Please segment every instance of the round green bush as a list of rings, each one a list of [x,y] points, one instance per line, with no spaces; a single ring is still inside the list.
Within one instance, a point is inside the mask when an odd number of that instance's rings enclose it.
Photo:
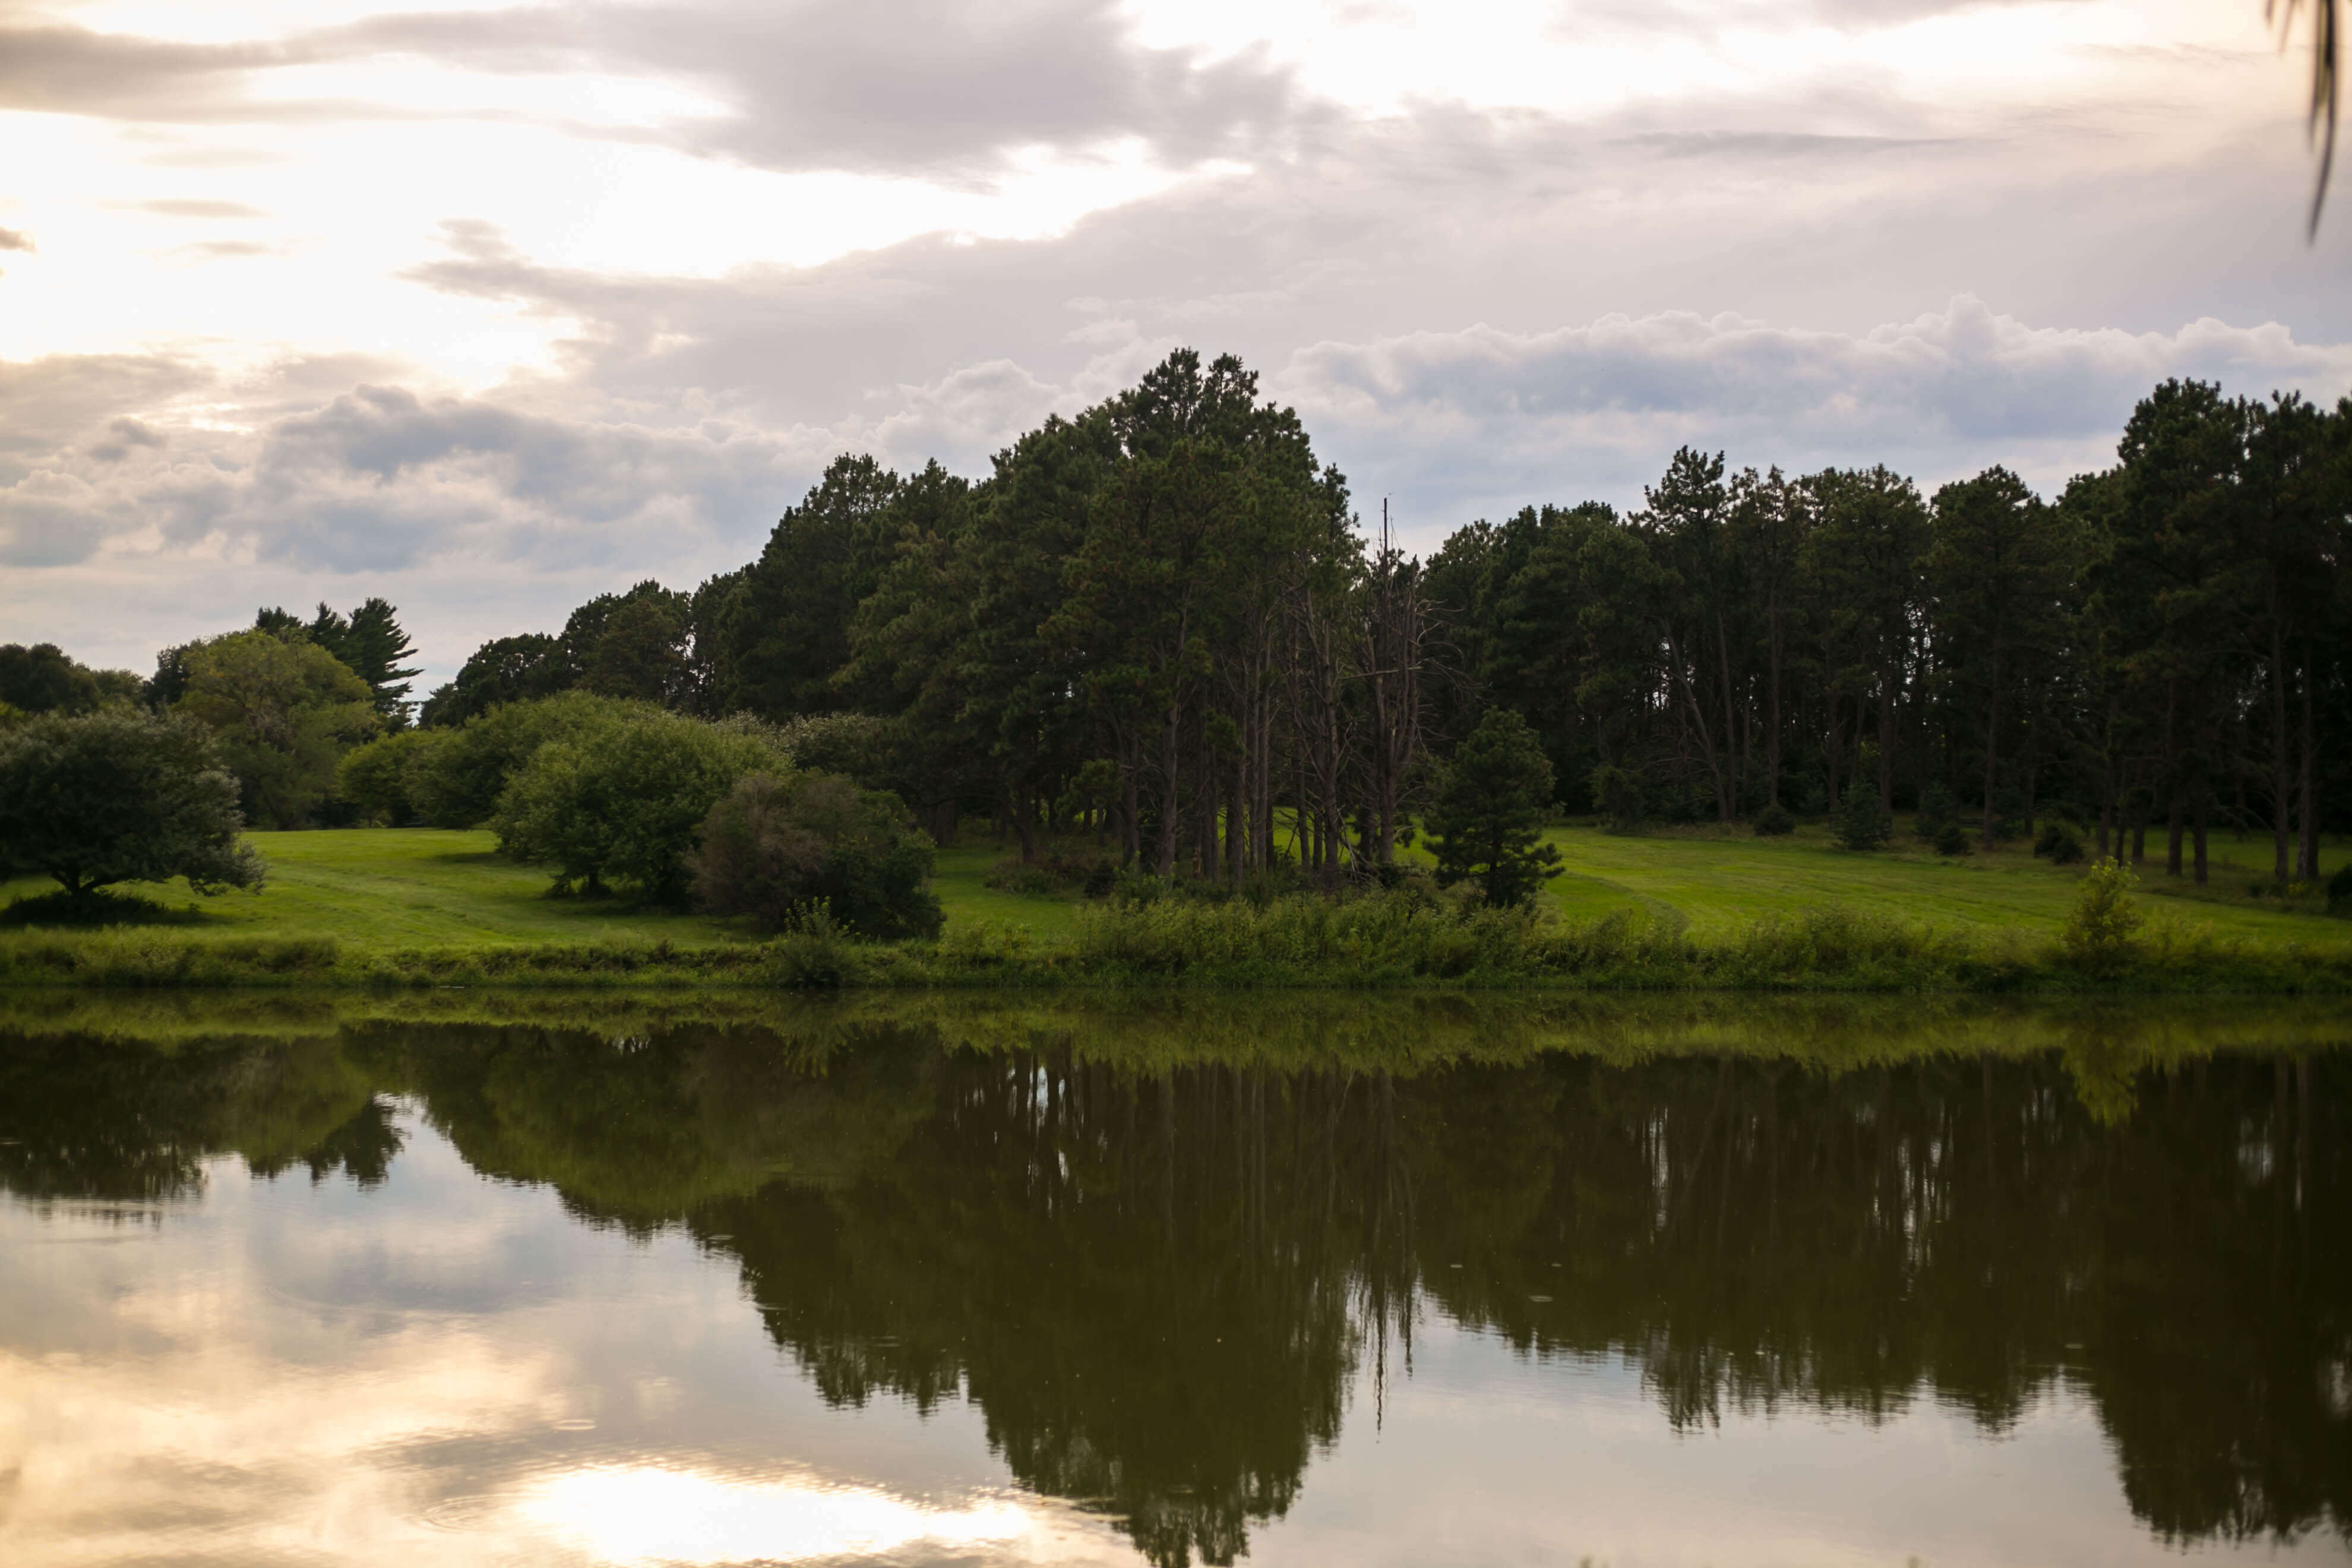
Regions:
[[[936,936],[945,921],[941,906],[929,886],[936,851],[894,795],[861,789],[840,775],[809,773],[781,775],[763,772],[742,776],[710,809],[702,825],[699,846],[688,858],[696,903],[712,913],[750,915],[773,929],[803,924],[821,911],[835,925],[858,935],[886,939]]]
[[[1786,808],[1775,804],[1768,805],[1756,816],[1753,826],[1754,833],[1759,837],[1773,837],[1785,836],[1793,832],[1796,823],[1794,817]]]

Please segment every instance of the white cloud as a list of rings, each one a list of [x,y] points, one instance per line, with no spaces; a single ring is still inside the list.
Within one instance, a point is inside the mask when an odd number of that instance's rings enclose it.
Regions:
[[[1634,500],[1677,445],[1727,450],[1734,462],[1788,468],[1885,462],[1932,482],[2005,462],[2048,488],[2106,460],[2135,402],[2168,376],[2217,381],[2234,395],[2298,389],[2328,403],[2352,390],[2352,344],[2306,345],[2278,323],[2242,329],[2206,318],[2168,333],[2028,325],[1963,295],[1944,310],[1860,333],[1812,331],[1729,316],[1669,312],[1525,334],[1478,327],[1301,349],[1270,384],[1297,405],[1322,443],[1352,468],[1360,496],[1385,484],[1462,522],[1464,501]]]
[[[557,622],[570,602],[649,572],[678,583],[738,563],[836,451],[978,471],[1020,429],[1111,394],[1177,343],[1240,354],[1301,410],[1368,506],[1393,494],[1423,544],[1468,518],[1538,499],[1633,498],[1681,440],[1782,466],[1886,460],[1928,480],[2001,459],[2046,487],[2103,458],[2131,401],[2167,374],[2339,393],[2352,323],[2352,213],[2306,248],[2296,61],[2277,58],[2252,8],[2183,0],[1438,6],[1417,0],[1032,0],[993,8],[927,0],[714,0],[565,7],[324,0],[0,0],[0,637],[51,637],[87,657],[142,665],[154,645],[245,619],[257,601],[393,596],[444,675],[483,637]]]

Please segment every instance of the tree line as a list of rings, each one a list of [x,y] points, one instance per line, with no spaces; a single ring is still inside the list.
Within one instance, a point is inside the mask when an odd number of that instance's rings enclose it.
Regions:
[[[893,734],[891,784],[942,839],[962,812],[988,812],[1030,858],[1053,830],[1090,829],[1143,870],[1237,879],[1290,856],[1325,882],[1379,872],[1444,792],[1444,766],[1495,710],[1517,715],[1549,763],[1550,805],[1630,829],[1645,821],[1786,822],[1786,813],[1962,816],[1988,844],[2065,817],[2118,858],[2143,860],[2153,829],[2170,872],[2206,878],[2213,831],[2267,831],[2279,882],[2316,878],[2320,835],[2352,816],[2343,739],[2352,692],[2352,404],[2228,398],[2205,383],[2167,381],[2134,410],[2111,465],[2045,500],[2003,466],[1927,493],[1883,466],[1789,476],[1685,447],[1630,514],[1596,500],[1469,523],[1423,563],[1360,523],[1341,474],[1318,459],[1296,413],[1264,401],[1240,362],[1179,352],[1122,395],[1022,436],[975,481],[930,464],[908,477],[846,455],[781,520],[758,559],[683,593],[650,581],[582,605],[561,632],[489,642],[423,706],[425,724],[455,725],[503,703],[576,688],[711,716],[876,715]]]
[[[2320,836],[2352,817],[2344,737],[2352,692],[2352,405],[2229,398],[2204,383],[2165,382],[2134,410],[2112,464],[2045,500],[2002,467],[1926,493],[1883,466],[1789,476],[1685,447],[1631,513],[1594,500],[1465,525],[1423,562],[1360,521],[1343,478],[1238,361],[1179,351],[1126,392],[1023,435],[977,479],[844,455],[779,522],[757,559],[684,592],[649,581],[580,605],[560,631],[489,641],[416,710],[425,732],[455,732],[502,708],[577,691],[706,719],[772,723],[863,715],[855,755],[824,764],[898,795],[940,842],[964,813],[986,813],[1029,860],[1075,831],[1140,871],[1235,879],[1292,863],[1325,886],[1384,875],[1413,835],[1511,841],[1481,876],[1524,891],[1547,868],[1527,858],[1532,805],[1612,822],[1743,821],[1772,832],[1796,815],[1841,814],[1859,843],[1908,809],[1990,842],[2063,818],[2120,858],[2145,859],[2153,830],[2169,872],[2205,879],[2213,831],[2266,832],[2279,882],[2316,879]],[[399,789],[349,788],[350,749],[408,727],[415,651],[390,604],[373,598],[348,614],[263,609],[250,630],[164,650],[152,679],[83,669],[52,647],[0,648],[0,705],[74,711],[129,700],[197,716],[215,731],[252,823],[487,819],[496,790],[456,815],[417,809]]]
[[[1428,574],[1473,679],[1459,691],[1523,710],[1543,736],[1574,809],[1727,821],[1782,805],[1825,812],[1857,789],[1874,795],[1880,816],[1959,801],[1987,842],[2055,812],[2095,824],[2100,850],[2142,859],[2151,826],[2161,834],[2168,871],[2204,879],[2215,827],[2269,831],[2279,880],[2315,879],[2322,825],[2340,828],[2352,610],[2344,571],[2352,509],[2352,399],[2327,412],[2294,395],[2230,400],[2208,384],[2168,381],[2134,410],[2112,468],[2078,478],[2047,502],[2003,467],[1924,495],[1887,468],[1727,472],[1723,458],[1684,448],[1632,517],[1601,505],[1527,510],[1498,527],[1477,523],[1447,540]]]
[[[1360,537],[1343,478],[1318,459],[1295,412],[1257,399],[1255,376],[1230,356],[1210,363],[1183,350],[1116,398],[1022,436],[977,482],[931,465],[903,477],[862,456],[844,456],[779,523],[758,560],[683,594],[649,582],[581,606],[562,631],[487,643],[423,708],[428,726],[461,722],[501,704],[576,687],[715,717],[746,712],[772,721],[846,711],[887,717],[898,759],[887,780],[942,840],[964,811],[988,812],[1031,858],[1052,830],[1087,827],[1116,844],[1121,860],[1157,872],[1241,877],[1293,852],[1328,883],[1348,868],[1392,864],[1423,750],[1419,705],[1433,624],[1418,566],[1394,549]]]

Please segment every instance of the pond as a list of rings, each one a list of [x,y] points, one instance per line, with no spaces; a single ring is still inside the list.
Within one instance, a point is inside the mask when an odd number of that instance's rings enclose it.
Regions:
[[[383,999],[0,996],[0,1559],[13,1564],[1189,1563],[2013,1564],[2352,1559],[2352,1025],[2336,1006],[2013,1007],[1945,1002],[869,997],[833,1002],[432,994]]]

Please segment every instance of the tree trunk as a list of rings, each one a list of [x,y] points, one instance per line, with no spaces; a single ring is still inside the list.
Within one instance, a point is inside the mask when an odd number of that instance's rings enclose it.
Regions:
[[[1140,862],[1139,763],[1131,742],[1126,749],[1128,755],[1122,760],[1121,841],[1121,863],[1123,867],[1137,867]]]
[[[1985,754],[1980,841],[1982,847],[1990,851],[1993,846],[1996,822],[1997,749],[2000,712],[1999,657],[1997,651],[1993,659],[1993,679],[1989,700],[1984,751]]]
[[[1728,796],[1718,791],[1718,820],[1728,825],[1738,816],[1744,783],[1733,753],[1733,733],[1735,727],[1735,703],[1728,660],[1727,639],[1719,607],[1714,616],[1718,658],[1718,678],[1720,682],[1726,773],[1729,775],[1730,792]]]
[[[2273,814],[2275,882],[2283,885],[2292,879],[2291,860],[2293,773],[2290,763],[2286,687],[2287,674],[2283,634],[2273,616],[2271,641],[2271,698]]]
[[[2168,821],[2167,875],[2177,879],[2182,875],[2185,821],[2183,792],[2177,780],[2171,786]]]
[[[1156,875],[1169,877],[1174,874],[1181,828],[1180,794],[1181,699],[1171,701],[1163,724],[1161,742],[1161,797],[1154,866]]]
[[[2301,752],[2299,760],[2300,829],[2299,879],[2315,884],[2319,877],[2319,837],[2315,761],[2316,750],[2313,689],[2318,679],[2309,636],[2305,637],[2301,687]]]
[[[2036,830],[2037,784],[2038,757],[2036,746],[2036,728],[2032,712],[2030,709],[2027,717],[2021,760],[2023,783],[2024,831],[2029,843],[2034,839]]]
[[[2168,796],[2168,847],[2167,874],[2177,879],[2182,872],[2183,802],[2176,731],[2179,703],[2178,679],[2168,682],[2167,705],[2164,727],[2164,762]]]
[[[1837,698],[1833,689],[1829,696],[1827,709],[1827,733],[1824,752],[1824,763],[1829,798],[1828,807],[1832,815],[1838,810],[1842,798],[1839,787],[1840,765],[1842,759],[1842,742]]]
[[[1896,729],[1897,672],[1895,666],[1890,662],[1882,670],[1879,728],[1878,783],[1882,822],[1891,822],[1894,811],[1893,801],[1894,763]]]
[[[1006,793],[1007,809],[1018,844],[1021,861],[1024,866],[1034,863],[1036,855],[1034,825],[1034,792],[1026,784],[1009,787]]]
[[[1781,665],[1782,650],[1777,588],[1768,605],[1769,630],[1768,647],[1769,690],[1768,695],[1768,730],[1766,739],[1766,757],[1768,805],[1780,807],[1781,710]]]
[[[1711,787],[1717,798],[1719,820],[1729,821],[1727,796],[1727,779],[1718,759],[1715,739],[1710,731],[1705,709],[1698,697],[1690,665],[1670,631],[1665,639],[1673,668],[1670,679],[1680,688],[1691,730],[1696,732],[1709,773]]]
[[[1238,887],[1247,868],[1248,846],[1251,841],[1249,824],[1250,772],[1246,742],[1249,730],[1246,721],[1242,731],[1245,744],[1234,761],[1229,812],[1225,826],[1226,861],[1231,878]]]
[[[2119,809],[2119,778],[2114,751],[2115,714],[2111,704],[2106,714],[2102,732],[2101,761],[2099,843],[2101,858],[2123,859],[2122,825]],[[2110,827],[2114,829],[2111,847]]]
[[[2209,817],[2211,792],[2209,787],[2201,787],[2201,780],[2200,786],[2195,793],[2193,814],[2193,868],[2195,885],[2201,886],[2207,885],[2209,869],[2208,840],[2209,837]]]

